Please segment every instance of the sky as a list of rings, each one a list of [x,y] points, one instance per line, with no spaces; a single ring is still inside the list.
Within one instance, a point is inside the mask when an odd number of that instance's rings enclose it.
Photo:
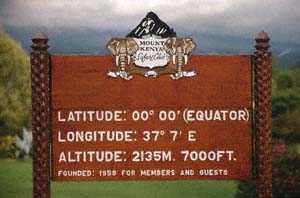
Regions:
[[[258,32],[265,30],[270,36],[272,41],[276,43],[290,43],[292,47],[284,47],[278,54],[284,55],[300,45],[300,0],[197,0],[107,0],[103,1],[97,0],[0,0],[0,25],[12,33],[14,37],[18,37],[16,32],[30,29],[45,29],[51,32],[56,32],[73,31],[74,35],[77,31],[110,32],[111,36],[124,34],[124,36],[134,28],[149,11],[153,11],[164,21],[175,30],[180,37],[198,35],[198,39],[208,39],[217,37],[219,38],[234,37],[242,39],[253,39]],[[206,35],[204,38],[199,35]]]
[[[0,13],[0,24],[17,27],[40,26],[44,26],[55,29],[74,28],[91,28],[97,30],[130,30],[150,11],[154,11],[165,21],[176,29],[183,29],[190,32],[195,31],[202,33],[221,33],[227,35],[251,36],[259,31],[263,29],[271,34],[272,37],[277,40],[300,42],[300,0],[238,0],[234,1],[230,0],[202,0],[198,1],[192,0],[168,0],[164,1],[160,0],[109,0],[105,1],[93,0],[32,0],[28,1],[24,0],[1,0]]]

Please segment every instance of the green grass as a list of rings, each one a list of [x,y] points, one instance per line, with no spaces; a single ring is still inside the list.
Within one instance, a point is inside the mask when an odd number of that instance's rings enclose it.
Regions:
[[[0,161],[0,197],[3,198],[28,198],[32,197],[32,166],[31,162],[25,162],[8,160],[2,161],[4,160]]]
[[[232,181],[155,181],[139,182],[141,181],[129,182],[114,182],[51,182],[51,197],[56,198],[96,198],[100,197],[107,198],[125,197],[136,198],[134,197],[157,198],[177,197],[184,198],[200,197],[209,198],[230,198],[234,196],[236,188],[236,182]],[[21,162],[23,161],[5,160],[0,160],[0,198],[28,198],[32,197],[32,168],[31,161]]]

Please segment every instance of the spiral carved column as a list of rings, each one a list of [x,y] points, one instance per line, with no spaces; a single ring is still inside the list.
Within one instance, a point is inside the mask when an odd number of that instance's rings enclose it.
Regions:
[[[256,151],[256,194],[258,198],[268,198],[272,197],[272,151],[271,140],[272,142],[271,123],[272,116],[271,112],[272,108],[271,103],[271,84],[272,78],[271,71],[272,67],[271,60],[271,53],[267,50],[269,50],[269,38],[268,34],[262,31],[255,38],[256,42],[255,49],[256,47],[255,58],[255,104],[256,126],[256,145],[255,143]]]
[[[30,54],[31,64],[31,77],[32,99],[32,117],[33,151],[33,198],[50,198],[50,124],[50,99],[49,88],[50,82],[49,78],[50,60],[50,55],[47,51],[48,47],[47,43],[48,39],[46,35],[40,32],[35,35],[32,40],[33,44],[32,43],[31,47],[34,51]]]

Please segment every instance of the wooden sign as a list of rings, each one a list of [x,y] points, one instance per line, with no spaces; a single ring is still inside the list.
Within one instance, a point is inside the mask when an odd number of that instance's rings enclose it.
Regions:
[[[198,72],[197,76],[174,81],[167,75],[156,78],[146,78],[142,76],[137,76],[129,81],[113,78],[106,75],[106,71],[114,67],[114,60],[112,56],[79,55],[55,55],[51,57],[52,69],[52,120],[53,124],[52,137],[52,174],[53,180],[59,181],[68,180],[148,180],[227,179],[250,179],[252,175],[252,135],[251,130],[252,126],[251,65],[251,56],[227,55],[223,56],[197,55],[191,57],[188,68]]]
[[[255,39],[257,44],[255,55],[190,55],[197,45],[192,38],[178,38],[173,30],[153,13],[149,13],[125,38],[113,38],[107,43],[107,48],[112,55],[51,55],[48,51],[48,37],[42,33],[37,33],[32,40],[31,71],[33,126],[33,198],[50,198],[50,179],[57,181],[118,180],[236,180],[247,180],[252,178],[252,163],[256,166],[256,197],[272,197],[271,112],[271,54],[268,50],[269,36],[264,32],[259,33]],[[255,158],[251,153],[255,142]],[[253,129],[255,137],[251,138]],[[254,128],[251,122],[255,122]]]

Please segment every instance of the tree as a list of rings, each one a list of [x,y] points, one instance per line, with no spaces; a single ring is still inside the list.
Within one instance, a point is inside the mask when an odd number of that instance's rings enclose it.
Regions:
[[[6,34],[2,28],[0,28],[0,136],[7,135],[22,134],[23,127],[30,129],[31,124],[31,113],[30,109],[31,103],[30,97],[31,93],[30,84],[30,64],[29,57],[22,48],[20,44],[15,41]]]
[[[300,62],[293,64],[291,68],[292,74],[292,76],[294,83],[295,88],[300,89]]]
[[[280,74],[278,78],[277,79],[277,87],[279,90],[283,90],[292,88],[294,85],[293,83],[293,79],[290,73],[287,72],[285,73]]]
[[[299,143],[300,139],[300,69],[299,62],[287,68],[280,67],[275,70],[276,72],[273,76],[273,85],[275,84],[272,90],[272,118],[273,124],[272,128],[273,134],[273,138],[278,139],[276,138],[285,140],[287,144]]]

